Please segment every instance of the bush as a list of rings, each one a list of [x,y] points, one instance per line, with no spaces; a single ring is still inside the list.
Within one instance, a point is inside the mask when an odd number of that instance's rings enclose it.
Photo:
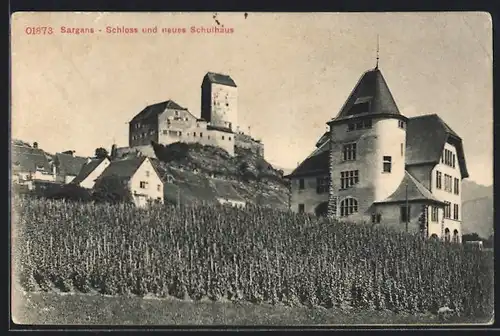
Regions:
[[[63,199],[69,201],[83,202],[87,202],[92,200],[91,193],[90,191],[82,187],[75,184],[66,184],[61,186],[56,190],[51,192],[46,195],[47,198],[56,200]]]
[[[109,176],[104,179],[97,181],[92,195],[92,199],[97,202],[102,203],[131,203],[133,200],[130,190],[127,186],[128,181],[121,178],[117,176]]]

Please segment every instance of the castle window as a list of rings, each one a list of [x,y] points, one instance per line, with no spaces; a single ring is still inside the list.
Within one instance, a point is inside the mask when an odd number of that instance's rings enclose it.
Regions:
[[[359,181],[359,172],[358,170],[354,170],[352,171],[347,171],[341,172],[341,189],[346,189],[358,183]]]
[[[380,223],[381,221],[381,214],[372,214],[371,219],[372,217],[372,223]]]
[[[444,176],[444,190],[447,192],[452,192],[452,177],[450,175],[446,174]]]
[[[400,145],[401,156],[403,157],[404,155],[404,145],[402,142]]]
[[[318,177],[317,180],[317,186],[316,190],[318,194],[327,193],[329,190],[329,177]]]
[[[352,144],[346,144],[343,146],[343,150],[342,150],[344,154],[344,161],[352,161],[356,160],[356,144],[354,143],[350,143]]]
[[[401,120],[398,120],[398,127],[402,129],[406,128],[405,127],[405,122]]]
[[[446,201],[445,200],[444,214],[444,218],[449,219],[451,218],[451,203]]]
[[[145,173],[146,177],[150,177],[150,171],[146,171]]]
[[[460,181],[458,178],[454,178],[454,194],[459,195],[459,191]]]
[[[401,206],[400,209],[400,220],[401,222],[405,222],[409,221],[409,219],[411,211],[411,206],[409,205],[408,207],[404,206]]]
[[[182,136],[182,132],[180,130],[178,133],[179,136]]]
[[[298,211],[299,213],[303,213],[305,212],[305,208],[304,204],[298,204]]]
[[[391,173],[392,167],[392,157],[390,156],[383,156],[383,172],[386,173]]]
[[[459,243],[459,240],[458,231],[456,228],[453,233],[453,242],[455,243]]]
[[[455,220],[459,220],[459,206],[458,204],[454,204],[453,207],[453,219]]]
[[[229,105],[227,102],[226,104],[227,108]]]
[[[432,206],[431,209],[431,221],[434,222],[438,222],[438,207],[434,206]]]
[[[444,232],[444,237],[446,242],[450,242],[450,231],[447,227]]]
[[[179,116],[179,112],[177,111],[173,112],[175,113],[175,116]]]
[[[207,136],[208,140],[210,140],[210,135]]]
[[[348,216],[354,213],[358,213],[358,201],[353,198],[350,197],[343,199],[340,204],[340,216],[343,217]]]
[[[161,191],[161,186],[159,183],[157,186],[157,191]]]
[[[449,166],[454,168],[455,167],[456,157],[454,153],[450,150],[446,149],[444,149],[441,162]]]
[[[222,136],[222,140],[226,139],[224,138],[226,137]]]
[[[200,138],[203,137],[203,133],[201,131],[200,134]]]
[[[231,141],[231,137],[229,137],[228,140]]]
[[[164,135],[168,134],[168,130],[163,130],[163,134],[166,134]]]
[[[300,178],[302,179],[299,179],[299,190],[303,190],[305,188],[304,179]]]
[[[437,189],[441,189],[442,187],[442,173],[440,171],[436,171],[436,187]]]
[[[196,132],[193,132],[193,136],[196,137]]]

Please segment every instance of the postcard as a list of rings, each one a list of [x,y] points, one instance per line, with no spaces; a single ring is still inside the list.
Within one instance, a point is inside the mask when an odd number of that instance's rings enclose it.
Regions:
[[[164,326],[291,327],[479,325],[493,323],[493,144],[492,21],[489,14],[477,12],[378,13],[142,12],[17,12],[11,16],[11,122],[10,181],[12,221],[11,319],[17,325],[109,325]]]

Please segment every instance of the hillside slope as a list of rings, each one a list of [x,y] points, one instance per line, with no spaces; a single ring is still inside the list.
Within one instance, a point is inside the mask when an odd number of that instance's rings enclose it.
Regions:
[[[280,209],[288,209],[289,193],[287,183],[283,178],[283,171],[276,169],[263,158],[245,149],[236,149],[234,157],[230,156],[226,151],[220,148],[195,144],[175,143],[165,146],[153,142],[153,145],[157,160],[153,160],[166,182],[165,193],[166,199],[175,202],[180,188],[181,201],[192,203],[203,202],[207,203],[216,202],[217,197],[228,198],[236,200],[243,200],[248,203],[271,206]],[[171,181],[167,178],[171,175]]]
[[[470,180],[464,180],[462,187],[462,202],[463,206],[462,213],[462,229],[464,234],[471,233],[476,233],[483,238],[488,238],[493,231],[494,223],[493,213],[494,208],[493,195],[493,187],[480,185]]]

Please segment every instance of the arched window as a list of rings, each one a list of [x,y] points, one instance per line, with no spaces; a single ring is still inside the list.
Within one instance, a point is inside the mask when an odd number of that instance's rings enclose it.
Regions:
[[[454,243],[458,243],[459,242],[459,238],[458,231],[456,228],[453,232],[453,241]]]
[[[447,227],[444,232],[444,237],[446,242],[449,242],[450,240],[450,231]]]
[[[435,233],[431,235],[430,238],[431,240],[435,240],[436,241],[440,239],[438,238],[437,233],[436,235]]]
[[[343,217],[348,216],[354,213],[358,213],[358,201],[353,198],[350,197],[343,199],[340,204],[340,216]]]

